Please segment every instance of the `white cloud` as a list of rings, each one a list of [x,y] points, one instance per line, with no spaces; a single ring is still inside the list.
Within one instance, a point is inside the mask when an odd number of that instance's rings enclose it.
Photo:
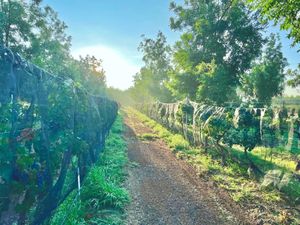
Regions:
[[[139,71],[140,66],[131,62],[128,57],[125,56],[117,50],[113,48],[107,46],[100,45],[96,45],[92,46],[88,46],[72,50],[72,55],[78,59],[80,55],[85,57],[87,54],[92,55],[99,59],[103,59],[103,67],[106,72],[107,84],[116,88],[125,89],[129,88],[132,84],[133,76],[135,74]]]

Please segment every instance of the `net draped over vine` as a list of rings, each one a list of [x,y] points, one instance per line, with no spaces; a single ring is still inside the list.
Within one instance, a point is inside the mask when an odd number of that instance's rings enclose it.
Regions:
[[[137,105],[138,109],[145,113],[152,118],[172,130],[183,134],[185,138],[195,145],[206,146],[208,140],[213,141],[221,141],[231,146],[235,144],[241,145],[251,150],[256,146],[275,147],[280,147],[290,151],[296,155],[299,154],[300,146],[300,123],[299,112],[293,109],[279,108],[258,108],[240,107],[236,108],[232,107],[223,107],[201,104],[186,99],[176,103],[165,103],[157,102]]]
[[[106,98],[92,95],[69,79],[64,79],[53,75],[24,60],[17,54],[12,53],[9,49],[0,46],[0,212],[5,213],[12,204],[21,215],[26,213],[31,207],[35,208],[32,218],[31,224],[39,224],[47,218],[51,213],[77,185],[77,171],[78,167],[82,178],[87,174],[88,168],[96,162],[105,143],[105,138],[116,117],[118,109],[117,103]]]

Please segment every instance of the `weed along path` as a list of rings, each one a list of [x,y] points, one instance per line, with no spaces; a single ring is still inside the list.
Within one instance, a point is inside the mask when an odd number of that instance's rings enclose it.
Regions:
[[[126,131],[125,138],[128,144],[128,153],[131,163],[127,185],[133,200],[127,209],[127,225],[186,225],[239,224],[251,224],[244,219],[240,208],[232,202],[226,194],[216,188],[211,182],[200,179],[196,174],[194,169],[181,160],[177,159],[164,142],[150,135],[154,132],[142,123],[133,115],[127,112],[125,116]]]

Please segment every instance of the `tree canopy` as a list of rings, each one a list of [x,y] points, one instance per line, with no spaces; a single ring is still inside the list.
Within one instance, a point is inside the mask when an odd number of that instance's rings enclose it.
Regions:
[[[174,59],[175,69],[169,86],[173,93],[177,95],[176,90],[181,89],[184,96],[200,101],[212,102],[220,104],[228,100],[233,93],[233,89],[239,82],[239,78],[246,70],[250,68],[252,60],[259,56],[264,40],[261,33],[262,25],[257,22],[255,13],[250,12],[248,8],[241,2],[233,2],[226,0],[216,2],[216,1],[189,0],[183,5],[177,5],[171,2],[171,10],[174,12],[175,16],[171,18],[171,29],[183,32],[180,39],[174,46]],[[211,68],[207,70],[202,68]]]
[[[280,40],[272,34],[269,38],[263,35],[266,25],[260,22],[259,11],[253,9],[241,1],[224,0],[220,1],[186,0],[183,4],[171,3],[170,10],[174,13],[170,20],[170,26],[172,30],[181,32],[180,39],[173,46],[169,46],[165,37],[160,31],[156,39],[144,38],[138,49],[143,53],[144,66],[134,77],[134,85],[130,90],[136,101],[144,101],[159,100],[163,102],[168,102],[176,100],[181,100],[187,97],[195,101],[210,104],[223,105],[229,103],[240,104],[243,99],[238,90],[242,90],[248,101],[255,104],[270,105],[273,97],[283,93],[287,62],[282,53]],[[288,72],[295,78],[289,84],[298,84],[297,70]]]
[[[143,53],[143,60],[145,64],[143,68],[134,77],[134,86],[131,90],[132,95],[136,100],[145,101],[153,98],[159,100],[167,102],[172,99],[170,91],[166,87],[166,83],[168,79],[168,74],[171,69],[170,61],[171,51],[171,47],[167,43],[166,37],[164,36],[162,32],[158,32],[156,39],[154,41],[153,39],[144,37],[143,41],[140,44],[138,49]]]
[[[294,0],[279,1],[277,0],[246,0],[251,5],[253,9],[258,10],[260,14],[262,19],[264,22],[273,21],[277,24],[279,24],[281,29],[288,31],[288,37],[293,39],[293,46],[300,42],[300,1]]]
[[[285,73],[285,69],[287,65],[287,61],[284,57],[281,50],[281,43],[278,43],[280,39],[273,34],[270,38],[266,45],[266,48],[262,55],[258,61],[253,63],[251,70],[244,74],[242,78],[242,87],[245,92],[252,100],[256,101],[261,106],[270,106],[273,97],[276,96],[281,95],[284,89]]]
[[[66,32],[67,26],[64,22],[60,20],[57,13],[48,5],[42,6],[42,1],[38,0],[22,1],[9,0],[5,1],[0,1],[0,44],[1,44],[22,55],[33,63],[52,73],[71,78],[79,82],[84,85],[94,86],[89,90],[94,93],[103,93],[105,85],[105,74],[101,65],[101,61],[92,56],[82,57],[79,61],[74,59],[70,54],[71,38]]]

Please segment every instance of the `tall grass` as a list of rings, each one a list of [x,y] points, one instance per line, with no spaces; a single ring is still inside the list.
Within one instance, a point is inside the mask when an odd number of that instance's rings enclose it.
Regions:
[[[62,225],[62,223],[69,225],[83,225],[87,224],[108,225],[119,225],[123,224],[124,216],[124,207],[128,204],[130,200],[128,192],[123,186],[126,176],[124,168],[128,161],[126,150],[126,143],[122,137],[123,127],[122,117],[118,116],[107,139],[105,148],[98,163],[92,168],[86,178],[83,182],[80,197],[74,201],[77,191],[73,192],[56,211],[55,215],[51,219],[50,224],[57,225]]]

